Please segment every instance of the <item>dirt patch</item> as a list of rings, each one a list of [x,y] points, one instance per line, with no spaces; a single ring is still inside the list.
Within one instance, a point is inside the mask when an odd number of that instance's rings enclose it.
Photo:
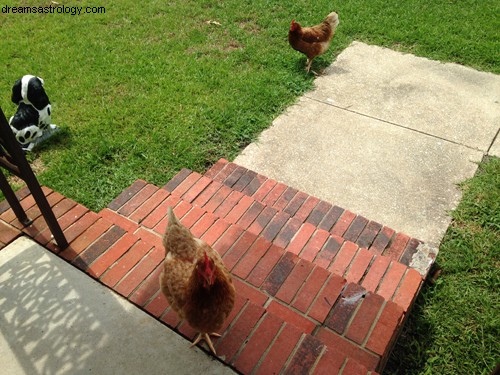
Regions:
[[[35,175],[36,176],[48,169],[47,168],[40,158],[38,158],[33,161],[30,164],[32,170]],[[14,185],[23,185],[24,181],[20,178],[14,175],[13,175],[8,178],[9,184]]]

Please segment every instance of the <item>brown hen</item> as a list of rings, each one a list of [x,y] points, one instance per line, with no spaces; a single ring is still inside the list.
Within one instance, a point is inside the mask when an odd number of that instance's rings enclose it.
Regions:
[[[322,23],[312,27],[303,27],[298,23],[292,20],[288,36],[289,42],[292,48],[306,55],[307,57],[306,71],[309,72],[314,58],[326,52],[335,33],[335,31],[339,23],[339,18],[336,12],[332,12],[324,19]]]
[[[219,254],[203,241],[194,237],[188,229],[182,225],[175,215],[171,207],[168,207],[168,224],[162,241],[166,252],[163,271],[160,276],[160,286],[170,305],[181,319],[186,319],[190,326],[199,332],[191,347],[195,345],[202,340],[206,341],[212,352],[216,354],[209,335],[221,336],[215,332],[220,329],[233,308],[235,297],[235,289],[230,275]]]

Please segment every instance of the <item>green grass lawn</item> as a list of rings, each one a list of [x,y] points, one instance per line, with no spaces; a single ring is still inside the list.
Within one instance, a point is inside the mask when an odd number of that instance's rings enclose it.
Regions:
[[[104,6],[105,14],[62,15],[0,14],[0,62],[0,105],[8,117],[16,111],[10,100],[11,87],[15,80],[28,73],[42,76],[53,107],[53,120],[63,131],[28,157],[36,164],[39,181],[95,211],[104,207],[125,188],[139,177],[157,185],[165,184],[182,166],[201,172],[221,157],[232,159],[300,95],[312,87],[313,76],[304,73],[305,57],[288,47],[287,32],[292,18],[306,25],[320,22],[327,13],[336,9],[341,20],[337,35],[328,53],[313,63],[315,71],[325,67],[354,40],[380,45],[442,61],[451,61],[489,72],[500,73],[500,2],[492,0],[408,0],[280,1],[260,0],[248,1],[182,0],[141,2],[132,0],[102,1],[93,5],[59,0],[65,6]],[[498,332],[498,321],[492,312],[498,297],[491,290],[498,287],[498,252],[498,209],[483,216],[484,207],[494,207],[487,188],[478,198],[465,198],[446,237],[438,260],[446,271],[435,286],[425,288],[389,366],[391,373],[441,374],[480,373],[500,357],[490,335]],[[49,1],[6,1],[0,5],[48,5]],[[499,173],[497,160],[484,166],[486,176]],[[476,189],[466,185],[467,195]]]
[[[453,220],[441,245],[438,260],[442,273],[434,285],[425,285],[419,297],[393,353],[386,369],[387,374],[485,374],[489,374],[500,360],[500,293],[500,159],[492,158],[481,164],[475,177],[462,184],[463,198],[457,209],[452,213]]]

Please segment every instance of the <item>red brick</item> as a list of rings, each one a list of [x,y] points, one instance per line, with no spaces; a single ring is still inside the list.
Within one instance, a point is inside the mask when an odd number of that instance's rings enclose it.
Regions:
[[[257,264],[246,279],[248,282],[257,287],[260,287],[274,268],[275,266],[281,258],[284,252],[284,250],[272,244],[271,246]]]
[[[95,221],[92,225],[73,241],[71,242],[69,247],[64,250],[60,253],[60,256],[69,261],[71,261],[111,227],[111,223],[102,219],[98,219],[100,220]],[[79,221],[74,225],[78,225]],[[68,242],[70,241],[67,235]]]
[[[287,187],[283,193],[274,204],[273,207],[280,211],[284,210],[288,204],[298,192],[295,188]]]
[[[119,214],[112,210],[108,208],[104,208],[103,210],[99,212],[99,216],[108,221],[113,223],[130,232],[134,232],[138,228],[138,224]]]
[[[276,184],[277,186],[277,181],[271,179],[267,179],[253,195],[253,198],[257,201],[262,202],[264,199],[274,187]]]
[[[325,244],[316,257],[314,263],[321,267],[326,269],[328,268],[340,249],[344,241],[342,238],[334,235],[331,235],[328,239]]]
[[[101,237],[91,245],[84,250],[72,263],[75,266],[91,274],[92,265],[96,259],[104,253],[126,233],[126,231],[116,225],[112,225],[110,229]]]
[[[151,250],[151,246],[142,241],[137,243],[128,251],[114,264],[113,264],[101,278],[102,282],[110,287],[114,287],[147,253]]]
[[[328,318],[325,323],[328,327],[340,334],[343,334],[346,328],[348,323],[357,307],[362,301],[366,293],[365,289],[356,284],[350,283],[347,286],[341,294],[341,298],[337,300]]]
[[[393,229],[384,226],[381,230],[376,237],[374,241],[369,249],[370,251],[378,253],[378,254],[382,254],[384,250],[387,246],[391,240],[395,232]]]
[[[233,274],[245,280],[249,274],[268,250],[272,243],[268,241],[261,237],[258,237],[256,240],[248,250],[246,254],[232,270]]]
[[[11,242],[21,234],[21,232],[17,229],[10,225],[2,221],[0,221],[0,242],[5,245],[10,243]]]
[[[242,216],[237,222],[237,226],[238,225],[244,229],[249,228],[250,226],[263,210],[265,206],[263,205],[259,202],[254,201],[249,208]]]
[[[233,245],[239,238],[243,233],[242,229],[235,226],[230,226],[213,246],[215,250],[217,250],[222,257]]]
[[[231,193],[231,189],[226,186],[222,185],[217,191],[202,207],[207,211],[213,213],[225,200],[230,193]]]
[[[218,354],[218,356],[225,356],[227,362],[231,363],[233,358],[250,334],[257,323],[261,318],[265,311],[262,307],[251,304],[248,304],[241,315],[215,346]]]
[[[361,285],[369,291],[374,292],[378,286],[388,267],[391,261],[390,258],[381,255],[377,255],[373,261],[368,272],[362,281]]]
[[[371,246],[379,232],[381,231],[382,227],[382,225],[376,222],[372,221],[370,221],[363,230],[356,241],[356,242],[360,247],[367,248],[367,249]]]
[[[277,212],[268,225],[264,229],[261,233],[261,235],[268,240],[271,241],[275,238],[289,219],[289,215],[283,212]]]
[[[157,295],[145,306],[145,310],[157,318],[161,316],[169,306],[166,298],[160,290]]]
[[[354,242],[356,242],[359,236],[368,223],[368,219],[358,215],[354,219],[349,227],[343,236],[346,240]]]
[[[232,188],[235,183],[244,175],[246,171],[249,171],[247,169],[241,166],[236,166],[236,167],[232,172],[231,174],[227,176],[225,180],[223,181],[224,185],[225,185]],[[235,190],[237,189],[232,189]]]
[[[149,215],[158,208],[161,203],[166,200],[170,193],[163,189],[159,189],[134,212],[130,215],[130,219],[136,223],[140,223]]]
[[[410,237],[402,233],[397,233],[392,242],[388,248],[384,250],[383,255],[397,261],[403,253],[407,244],[410,239]]]
[[[329,268],[330,271],[334,273],[342,276],[345,272],[358,250],[358,246],[351,242],[345,241],[341,249],[335,258],[332,264]]]
[[[344,375],[345,374],[354,375],[366,375],[368,370],[367,369],[367,368],[354,360],[350,358],[349,358],[343,370]]]
[[[228,162],[226,159],[223,159],[221,158],[205,173],[205,176],[211,179],[212,179],[225,167]]]
[[[289,244],[291,240],[297,233],[302,224],[300,221],[292,217],[286,223],[283,227],[281,231],[278,235],[273,242],[278,246],[285,248]]]
[[[257,175],[257,173],[253,171],[249,170],[246,170],[246,171],[236,182],[232,187],[232,189],[238,191],[242,192]],[[244,193],[244,194],[249,195],[249,194]]]
[[[386,304],[366,344],[366,348],[384,357],[390,347],[391,341],[395,338],[399,325],[404,315],[401,307],[394,303],[389,301]]]
[[[273,218],[276,214],[277,212],[274,208],[267,206],[262,211],[252,224],[248,227],[248,231],[258,235],[260,234]]]
[[[72,208],[58,219],[59,224],[64,231],[66,237],[69,242],[68,236],[69,234],[65,230],[80,219],[86,214],[90,211],[85,207],[78,204]],[[97,214],[92,213],[94,220],[95,222]]]
[[[184,168],[183,168],[165,185],[162,187],[163,189],[169,191],[167,192],[172,192],[182,181],[190,175],[191,175],[192,171],[188,169]]]
[[[308,373],[315,363],[317,359],[320,355],[324,347],[320,340],[315,337],[310,335],[306,335],[300,345],[293,357],[286,370],[284,374],[303,374]]]
[[[220,183],[216,182],[211,182],[193,201],[192,203],[193,205],[202,207],[203,206],[213,197],[220,188],[221,187]]]
[[[126,275],[123,279],[114,289],[117,292],[123,295],[123,296],[128,297],[146,278],[163,260],[164,256],[164,250],[160,248],[153,248],[153,250],[144,257],[140,261],[134,269],[130,273]]]
[[[171,194],[180,197],[185,193],[202,177],[199,173],[193,172],[185,178],[175,189],[171,190]]]
[[[380,362],[380,357],[363,349],[335,333],[325,328],[320,328],[316,336],[329,347],[346,356],[355,360],[359,363],[364,365],[369,370],[375,370]]]
[[[294,311],[288,307],[274,300],[272,301],[267,308],[267,311],[279,317],[288,323],[292,324],[299,328],[302,332],[311,334],[316,327],[315,323]]]
[[[162,202],[149,214],[145,217],[141,223],[141,225],[147,228],[151,229],[158,225],[161,220],[166,217],[167,213],[168,207],[174,207],[180,202],[179,198],[169,195],[166,200]]]
[[[190,229],[201,217],[204,213],[205,212],[201,209],[197,207],[192,207],[190,211],[182,218],[181,222],[186,228]]]
[[[292,216],[294,216],[305,201],[309,196],[305,193],[299,191],[288,204],[284,209],[283,211],[287,213]]]
[[[328,231],[330,231],[334,225],[340,217],[344,211],[345,210],[340,207],[336,206],[333,206],[324,216],[318,226],[318,228]]]
[[[266,350],[270,345],[278,333],[284,322],[280,318],[267,314],[264,317],[261,323],[254,333],[234,364],[237,370],[244,374],[250,374],[258,363]]]
[[[257,174],[242,191],[242,193],[249,196],[253,196],[264,183],[267,179],[267,177],[260,175]]]
[[[342,237],[349,227],[356,216],[355,214],[351,212],[346,210],[342,215],[337,222],[333,227],[331,230],[331,233]]]
[[[149,198],[159,189],[156,186],[149,184],[144,187],[118,210],[118,213],[124,216],[128,216],[131,214]]]
[[[211,183],[210,179],[204,176],[202,176],[182,197],[184,201],[186,201],[190,203],[193,202],[196,197]]]
[[[218,220],[200,237],[205,241],[211,246],[214,244],[227,229],[229,226],[229,224],[222,220]]]
[[[339,297],[342,290],[346,282],[344,279],[337,275],[332,274],[326,283],[323,289],[319,292],[318,296],[311,306],[310,310],[308,315],[312,318],[322,323],[323,323],[334,305]]]
[[[407,266],[409,266],[412,260],[414,255],[417,251],[418,247],[422,244],[422,241],[420,241],[414,238],[411,238],[408,243],[399,259],[399,262]]]
[[[138,237],[152,246],[159,247],[157,248],[161,248],[165,247],[163,245],[162,236],[154,232],[149,230],[142,227],[140,227],[134,234]]]
[[[381,295],[383,297],[387,300],[391,299],[401,280],[407,268],[407,267],[401,264],[396,262],[392,262],[377,290],[377,294]]]
[[[315,231],[316,229],[314,226],[308,223],[304,223],[295,236],[290,242],[286,249],[287,251],[297,255],[300,253]]]
[[[125,190],[107,206],[110,209],[116,211],[121,207],[140,191],[147,183],[142,180],[136,180],[130,187]]]
[[[243,194],[239,192],[233,191],[232,191],[223,202],[219,205],[215,211],[213,211],[215,215],[219,216],[220,218],[224,218],[237,204],[243,196]]]
[[[312,211],[320,201],[317,197],[309,196],[304,202],[300,208],[296,213],[294,217],[303,222],[306,221],[306,220]]]
[[[233,224],[237,222],[249,208],[252,203],[254,202],[253,199],[247,196],[243,196],[234,208],[229,212],[225,218],[225,220]]]
[[[259,290],[247,283],[236,278],[233,278],[233,283],[235,287],[237,294],[241,296],[246,299],[250,300],[254,304],[260,306],[264,306],[269,297]]]
[[[319,292],[325,283],[329,275],[327,271],[319,267],[315,267],[304,284],[300,290],[297,294],[293,302],[292,306],[301,312],[306,313],[309,308]]]
[[[274,296],[278,291],[290,273],[298,262],[299,258],[290,253],[286,252],[273,269],[266,280],[262,286],[262,289],[269,293],[270,295]]]
[[[363,249],[359,249],[355,258],[352,263],[350,268],[347,273],[345,277],[348,282],[359,283],[366,271],[369,265],[373,258],[373,254],[368,251],[369,250]]]
[[[306,220],[309,224],[310,223],[315,226],[318,226],[319,224],[332,207],[332,205],[331,204],[324,201],[320,201],[312,211],[309,215]]]
[[[375,321],[381,308],[385,301],[381,296],[372,293],[368,293],[361,304],[361,305],[347,330],[346,337],[359,344],[362,344]]]
[[[394,296],[393,301],[400,306],[406,311],[408,310],[416,296],[421,286],[423,281],[422,277],[419,272],[413,269],[408,269],[399,287]]]
[[[163,263],[160,263],[147,277],[133,293],[129,298],[130,301],[140,306],[144,306],[159,290],[159,277],[163,269]]]
[[[186,213],[190,210],[192,206],[188,203],[183,201],[179,201],[177,205],[173,209],[173,211],[175,215],[178,219],[182,219]],[[166,210],[163,217],[153,229],[156,232],[161,234],[165,233],[166,228],[168,223],[168,217],[167,213],[168,211]]]
[[[312,262],[316,257],[326,242],[330,235],[328,232],[321,230],[317,230],[313,235],[299,255],[301,258]]]
[[[222,182],[237,168],[237,165],[231,162],[228,162],[219,172],[218,174],[213,177],[214,182],[215,181]]]
[[[279,289],[275,296],[275,297],[288,304],[290,304],[294,298],[297,292],[302,286],[305,282],[312,270],[314,266],[309,262],[305,261],[301,259],[295,266]]]
[[[333,348],[329,348],[327,347],[317,364],[314,370],[313,375],[338,375],[341,367],[342,367],[346,358],[345,354],[340,353]]]
[[[248,299],[244,297],[237,293],[236,296],[234,305],[232,310],[220,329],[219,332],[225,332],[227,329],[240,314],[240,313],[247,305],[251,303]]]
[[[138,240],[138,238],[132,235],[127,233],[122,237],[115,243],[104,253],[95,261],[89,273],[94,277],[98,278],[117,260],[135,244]]]
[[[165,323],[170,327],[174,329],[180,325],[181,324],[181,320],[179,316],[175,310],[171,308],[166,309],[161,315],[160,320]],[[158,306],[153,305],[152,307],[159,310],[164,306],[159,302]],[[157,301],[153,300],[152,303]]]
[[[282,368],[294,350],[302,336],[302,332],[296,327],[294,325],[285,323],[284,327],[271,347],[261,364],[257,370],[256,374],[261,375],[276,374],[281,373]]]
[[[217,219],[217,218],[214,214],[206,212],[191,229],[191,232],[195,237],[199,238],[214,224]]]
[[[243,257],[250,247],[255,241],[257,237],[253,234],[249,232],[243,232],[243,233],[234,244],[229,251],[225,253],[223,259],[227,269],[231,271],[238,262]]]

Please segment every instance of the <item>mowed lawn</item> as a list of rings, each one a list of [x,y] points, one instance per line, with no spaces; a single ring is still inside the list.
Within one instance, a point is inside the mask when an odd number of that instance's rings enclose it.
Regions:
[[[141,1],[119,0],[85,4],[78,1],[58,0],[65,7],[83,6],[104,7],[105,13],[69,14],[18,14],[0,12],[0,106],[9,118],[17,109],[9,99],[14,81],[27,73],[42,77],[53,107],[53,120],[63,131],[29,156],[42,183],[98,212],[137,178],[162,186],[183,166],[201,172],[221,157],[232,159],[301,94],[312,88],[314,76],[304,73],[305,57],[288,46],[287,33],[292,18],[304,25],[317,24],[333,9],[341,16],[338,32],[329,51],[312,64],[316,72],[327,66],[354,40],[379,45],[433,59],[463,64],[484,71],[500,74],[500,3],[496,1],[425,0],[265,1],[211,1],[203,0]],[[444,270],[436,285],[425,288],[403,335],[388,366],[388,374],[487,374],[500,358],[498,345],[493,337],[498,337],[499,321],[493,313],[498,307],[498,250],[499,226],[494,197],[498,197],[498,159],[492,159],[480,169],[488,181],[476,198],[464,199],[467,215],[456,218],[445,239],[438,260]],[[16,1],[6,0],[1,6],[48,6],[50,0]],[[470,212],[478,203],[490,209]]]

